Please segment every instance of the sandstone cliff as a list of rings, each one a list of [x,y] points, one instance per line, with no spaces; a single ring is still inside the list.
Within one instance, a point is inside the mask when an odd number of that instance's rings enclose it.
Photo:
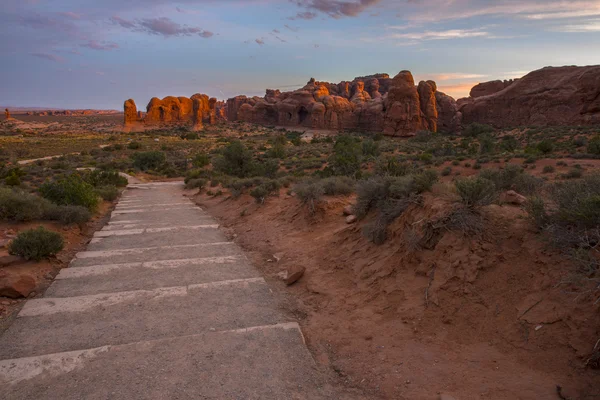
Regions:
[[[475,122],[488,124],[498,128],[504,128],[522,126],[592,125],[600,124],[600,66],[592,66],[582,67],[568,66],[566,67],[547,67],[530,73],[499,91],[483,97],[463,99],[459,101],[459,110],[462,114],[463,124],[469,124]]]
[[[403,71],[392,79],[386,74],[376,74],[338,83],[321,82],[311,79],[303,88],[290,92],[269,89],[264,97],[254,97],[238,96],[227,100],[227,117],[229,121],[241,121],[267,125],[296,126],[317,129],[342,130],[353,129],[383,133],[390,136],[411,136],[420,130],[428,130],[437,131],[440,111],[444,117],[444,126],[448,131],[457,127],[456,119],[457,107],[453,99],[446,96],[441,104],[437,105],[437,87],[434,81],[421,82],[417,88],[410,71]]]

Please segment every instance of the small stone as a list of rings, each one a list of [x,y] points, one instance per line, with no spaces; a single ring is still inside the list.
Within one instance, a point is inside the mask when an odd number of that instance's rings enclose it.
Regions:
[[[543,328],[543,325],[539,325],[535,327],[535,331],[537,331]]]
[[[343,215],[345,216],[349,216],[353,214],[353,206],[349,205],[345,207],[344,207],[343,211]]]
[[[291,285],[298,281],[303,275],[305,271],[305,267],[289,267],[285,273],[285,275],[281,275],[283,280],[287,286]]]
[[[346,221],[347,224],[352,224],[356,222],[357,221],[357,217],[354,215],[351,215],[347,216],[345,221]]]
[[[278,252],[273,255],[273,258],[278,262],[283,258],[285,254],[282,252]]]

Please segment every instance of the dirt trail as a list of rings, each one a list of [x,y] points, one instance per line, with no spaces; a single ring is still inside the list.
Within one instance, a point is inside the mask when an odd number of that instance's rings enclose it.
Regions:
[[[357,399],[366,397],[340,390],[332,379],[317,368],[306,346],[298,324],[280,310],[265,280],[248,262],[238,246],[226,239],[211,216],[182,196],[182,183],[130,184],[105,228],[95,234],[86,251],[78,253],[69,268],[63,269],[43,297],[27,301],[17,318],[0,339],[0,382],[4,397],[12,399],[134,399],[200,398],[207,399]]]

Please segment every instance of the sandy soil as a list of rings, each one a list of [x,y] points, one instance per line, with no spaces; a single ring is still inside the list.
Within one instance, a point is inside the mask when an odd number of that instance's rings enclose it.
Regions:
[[[56,257],[38,262],[24,260],[5,266],[0,266],[0,269],[15,273],[33,277],[38,283],[37,289],[30,294],[29,298],[41,296],[61,269],[67,267],[77,252],[83,250],[95,232],[103,227],[116,202],[103,202],[94,216],[83,228],[77,226],[65,227],[55,223],[45,221],[26,223],[0,223],[0,240],[7,239],[7,236],[13,236],[24,230],[42,226],[61,233],[65,242],[65,247]],[[12,299],[0,297],[0,331],[6,329],[17,314],[26,299]],[[9,256],[7,248],[0,248],[0,258]]]
[[[388,241],[379,247],[371,243],[361,234],[361,224],[345,225],[342,208],[352,202],[351,198],[331,198],[320,205],[317,215],[313,217],[294,198],[282,193],[259,207],[249,195],[236,200],[197,194],[195,200],[218,218],[276,289],[286,297],[288,308],[300,319],[310,347],[318,362],[333,369],[351,386],[374,391],[387,399],[436,399],[440,393],[462,399],[559,399],[557,385],[563,398],[574,399],[598,398],[600,394],[600,373],[585,367],[600,333],[597,321],[600,304],[594,304],[596,294],[585,293],[585,283],[568,283],[570,266],[558,253],[548,247],[526,219],[524,211],[514,206],[489,206],[483,211],[484,233],[476,238],[443,229],[443,218],[453,207],[453,198],[440,184],[435,195],[426,195],[423,207],[410,208],[390,228]],[[276,275],[289,266],[306,266],[304,278],[287,288]]]

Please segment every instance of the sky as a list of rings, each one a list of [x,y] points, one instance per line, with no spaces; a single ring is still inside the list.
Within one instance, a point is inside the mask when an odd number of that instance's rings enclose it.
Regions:
[[[198,0],[0,0],[0,104],[32,107],[121,109],[125,99],[133,98],[142,110],[152,97],[181,96],[203,93],[223,100],[240,94],[263,96],[266,88],[292,90],[301,87],[312,77],[322,81],[337,82],[384,71],[392,76],[403,70],[411,70],[416,81],[430,79],[436,80],[439,89],[456,98],[467,96],[471,87],[480,82],[521,77],[528,72],[546,66],[600,64],[600,0]]]

